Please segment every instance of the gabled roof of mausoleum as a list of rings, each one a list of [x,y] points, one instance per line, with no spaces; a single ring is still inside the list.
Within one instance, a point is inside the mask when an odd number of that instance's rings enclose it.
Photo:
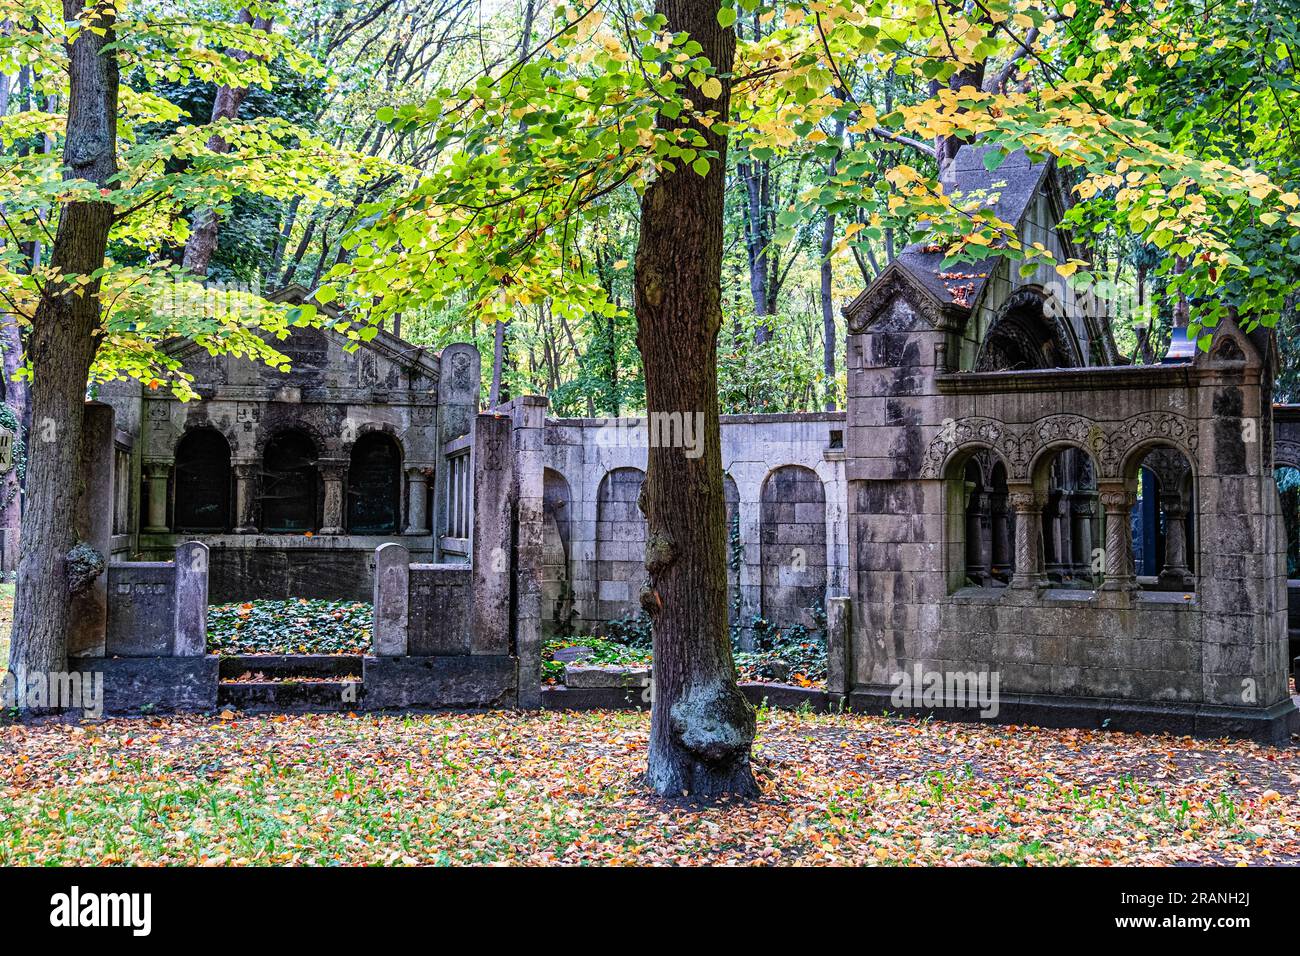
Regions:
[[[346,334],[326,325],[319,327],[320,331],[355,344],[361,349],[373,352],[410,371],[418,371],[436,383],[440,372],[439,354],[429,347],[417,345],[379,327],[370,341],[347,339]],[[267,297],[270,301],[298,305],[310,302],[320,312],[331,318],[340,318],[341,312],[333,303],[322,305],[312,302],[313,291],[295,283]],[[207,349],[188,338],[176,337],[161,344],[161,350],[177,357],[206,353]],[[272,340],[271,345],[276,346],[278,340]]]
[[[946,314],[959,323],[976,308],[990,277],[1003,257],[994,255],[978,261],[943,267],[945,256],[940,245],[913,243],[904,248],[883,272],[843,310],[852,325],[867,325],[892,296],[904,288],[922,297],[914,302],[926,312]],[[1036,197],[1046,191],[1058,220],[1069,204],[1054,161],[1032,163],[1023,149],[1008,154],[994,170],[986,169],[985,158],[997,147],[965,145],[956,153],[943,186],[947,194],[971,199],[978,198],[983,208],[1021,232]],[[1067,236],[1061,239],[1070,248]]]

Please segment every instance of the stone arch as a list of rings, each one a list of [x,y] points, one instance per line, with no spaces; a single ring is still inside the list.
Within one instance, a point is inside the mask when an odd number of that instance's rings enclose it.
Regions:
[[[741,623],[738,604],[740,577],[744,562],[744,543],[741,538],[739,509],[740,501],[738,486],[730,474],[724,473],[723,480],[727,542],[727,611],[729,627],[734,627]]]
[[[1300,463],[1290,460],[1275,462],[1274,480],[1278,495],[1278,506],[1285,539],[1285,553],[1286,575],[1289,580],[1300,578]]]
[[[543,472],[542,610],[542,624],[545,635],[549,637],[568,631],[574,602],[571,579],[572,495],[569,483],[561,473],[546,467]]]
[[[761,608],[763,617],[779,628],[806,622],[805,610],[824,605],[827,580],[826,497],[822,481],[813,469],[798,465],[784,465],[770,471],[763,483],[760,495]]]
[[[261,458],[262,468],[261,496],[262,526],[266,532],[302,533],[315,531],[320,527],[321,479],[318,466],[319,448],[307,430],[289,427],[279,429],[265,441]]]
[[[966,586],[999,587],[1007,585],[1013,567],[1013,517],[1008,505],[1007,465],[997,450],[982,444],[976,443],[964,447],[949,463],[947,469],[945,521],[948,577],[950,591]]]
[[[1062,441],[1053,441],[1046,444],[1034,458],[1031,474],[1034,488],[1041,501],[1042,573],[1048,582],[1059,586],[1093,588],[1098,582],[1093,557],[1103,537],[1098,483],[1102,476],[1097,461],[1088,446]]]
[[[1083,364],[1082,352],[1071,329],[1056,309],[1048,307],[1048,296],[1036,285],[1019,288],[1010,295],[989,326],[976,358],[975,371],[1002,371],[1078,367]]]
[[[203,426],[186,430],[177,443],[174,455],[174,513],[172,525],[177,532],[221,533],[230,530],[232,489],[231,447],[227,438],[216,428]]]
[[[404,430],[390,422],[367,420],[355,424],[347,436],[348,440],[343,441],[340,446],[341,457],[350,457],[355,446],[370,435],[380,435],[387,436],[396,446],[403,461],[407,458],[407,451]],[[319,444],[322,448],[327,447],[323,444]]]
[[[638,502],[645,475],[638,467],[620,467],[611,470],[602,477],[597,490],[595,547],[596,559],[596,616],[601,622],[634,615],[638,612],[640,588],[646,578],[644,555],[646,536],[646,523]]]
[[[349,466],[346,499],[346,526],[350,534],[397,534],[400,530],[403,457],[400,443],[391,433],[377,428],[360,435],[352,444],[348,453]]]
[[[1130,514],[1135,571],[1143,585],[1162,590],[1188,591],[1195,588],[1196,553],[1196,509],[1194,464],[1181,450],[1169,445],[1156,443],[1138,449],[1126,459],[1124,477],[1136,487],[1137,497]]]

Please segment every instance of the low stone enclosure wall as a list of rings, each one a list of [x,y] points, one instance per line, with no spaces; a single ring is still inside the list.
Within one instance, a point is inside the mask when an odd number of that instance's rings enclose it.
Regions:
[[[722,416],[721,434],[726,510],[731,547],[728,575],[729,615],[744,648],[751,647],[754,621],[762,617],[780,627],[811,623],[811,612],[824,608],[827,597],[848,593],[848,545],[845,533],[844,412]],[[608,621],[637,616],[644,573],[645,519],[637,505],[650,442],[679,442],[686,454],[696,436],[691,422],[680,417],[660,423],[640,418],[546,419],[544,452],[543,623],[545,634],[601,632]]]

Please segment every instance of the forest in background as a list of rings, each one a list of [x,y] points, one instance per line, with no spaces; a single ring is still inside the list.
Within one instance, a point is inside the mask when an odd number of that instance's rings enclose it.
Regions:
[[[139,138],[172,134],[182,125],[202,129],[222,113],[241,119],[277,118],[374,167],[369,176],[332,179],[315,192],[233,195],[217,209],[216,243],[197,272],[216,283],[270,295],[296,283],[313,290],[353,253],[347,238],[371,206],[409,187],[458,149],[435,125],[394,123],[403,107],[420,108],[487,75],[501,75],[554,35],[558,7],[543,0],[363,0],[293,0],[279,21],[256,22],[320,68],[305,72],[281,55],[267,56],[268,85],[245,88],[230,113],[230,88],[189,76],[155,79],[149,90],[176,109],[137,129]],[[833,344],[843,339],[841,307],[876,276],[911,237],[892,227],[872,229],[872,195],[853,213],[792,216],[797,197],[822,184],[856,142],[877,136],[829,118],[781,152],[737,138],[727,154],[723,300],[726,321],[719,342],[719,388],[722,413],[801,411],[843,406],[844,375]],[[499,351],[502,395],[547,394],[557,415],[628,414],[644,408],[644,384],[635,339],[631,269],[638,235],[639,198],[634,183],[624,182],[601,197],[598,214],[576,222],[567,241],[574,265],[598,280],[610,304],[587,310],[546,298],[512,305],[508,323],[486,320],[468,288],[433,304],[416,302],[384,322],[415,344],[438,348],[451,341],[472,340],[483,354],[485,401],[492,382],[494,351]],[[1300,186],[1294,19],[1257,4],[1153,3],[1170,23],[1182,8],[1187,31],[1130,57],[1115,85],[1143,102],[1141,117],[1173,144],[1263,172],[1283,190]],[[1162,355],[1180,300],[1166,291],[1171,273],[1165,254],[1136,234],[1104,193],[1090,200],[1075,229],[1091,248],[1094,269],[1126,293],[1115,331],[1122,354],[1138,361]],[[857,104],[872,103],[881,116],[933,96],[937,82],[863,61],[844,77]],[[1064,63],[1094,41],[1088,24],[1127,4],[1065,4],[1033,31],[1037,49]],[[58,93],[44,92],[39,61],[0,78],[0,117],[59,113]],[[1300,252],[1244,219],[1239,237],[1242,257],[1295,286]],[[888,186],[894,167],[905,164],[930,177],[937,170],[933,142],[898,136],[895,149],[877,151],[858,181]],[[1050,61],[1026,51],[988,69],[983,88],[1031,90],[1052,80]],[[735,25],[740,43],[759,43],[783,26],[788,8],[781,1],[740,12]],[[117,259],[188,260],[193,238],[179,230],[174,238],[117,250]],[[35,124],[10,121],[3,126],[5,151],[20,157],[54,150],[54,136],[30,133]],[[1146,353],[1133,330],[1132,303],[1155,305]],[[1286,350],[1279,399],[1298,399],[1295,350]],[[606,22],[615,25],[640,7],[620,0],[607,6]],[[1295,293],[1277,321],[1282,337],[1295,334]],[[30,263],[42,263],[50,244],[35,240],[24,251]],[[174,4],[156,2],[144,5],[163,16]],[[229,15],[224,6],[212,6],[211,19]]]

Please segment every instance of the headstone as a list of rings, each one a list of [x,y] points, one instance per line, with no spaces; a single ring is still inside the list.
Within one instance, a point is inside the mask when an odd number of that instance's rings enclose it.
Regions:
[[[591,656],[595,653],[592,648],[585,646],[572,646],[555,650],[552,656],[555,661],[568,664],[582,660]]]
[[[177,547],[175,554],[174,657],[202,656],[206,651],[206,623],[208,603],[208,590],[209,552],[206,545],[198,541],[189,541]]]
[[[406,548],[390,541],[377,547],[374,581],[373,623],[372,644],[374,654],[381,656],[401,656],[408,653],[408,635],[410,556]]]

